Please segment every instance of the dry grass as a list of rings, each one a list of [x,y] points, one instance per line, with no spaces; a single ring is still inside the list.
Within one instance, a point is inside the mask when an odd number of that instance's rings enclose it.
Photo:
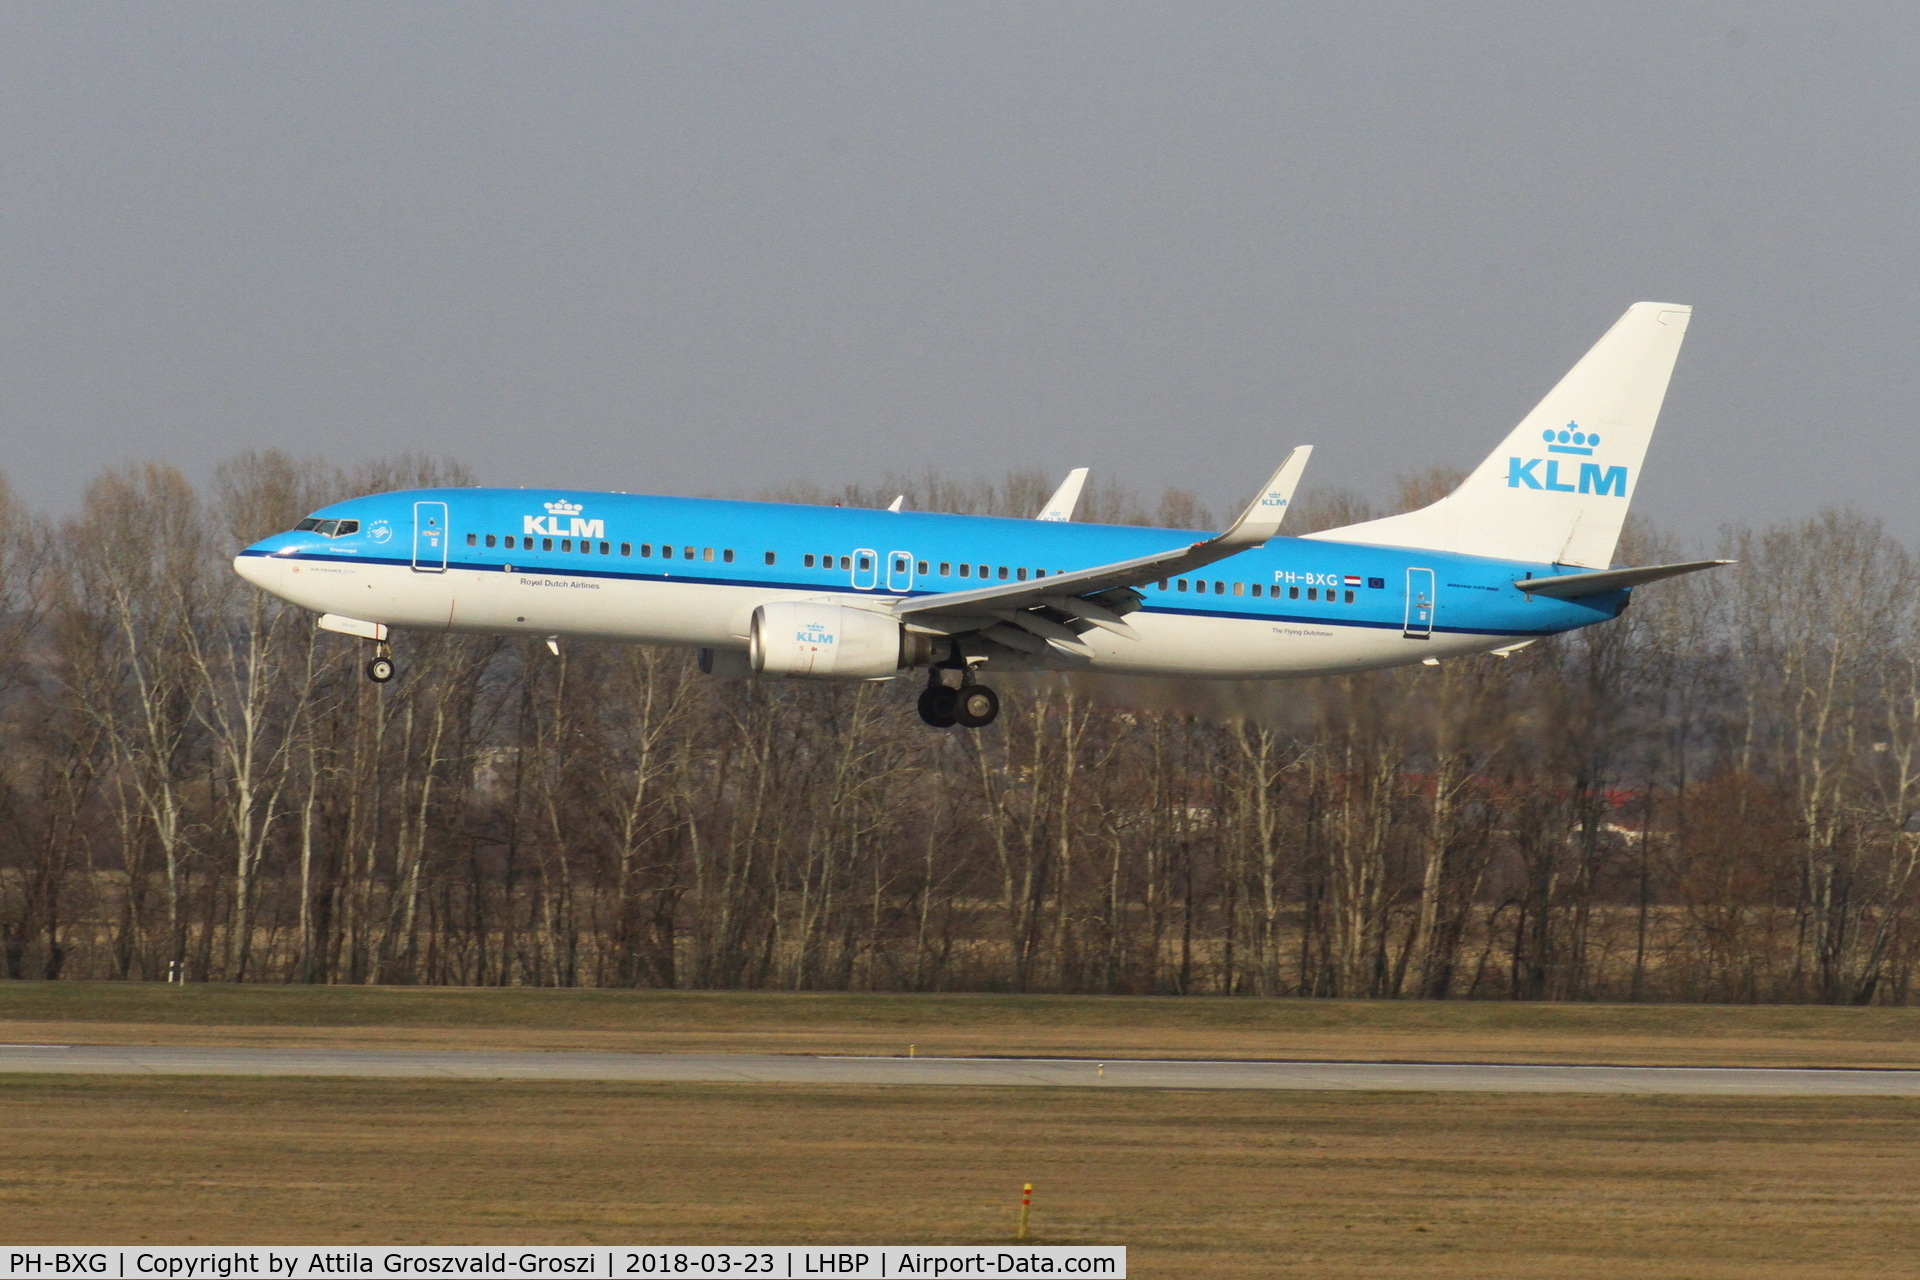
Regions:
[[[1910,1189],[1920,1182],[1920,1103],[1891,1099],[1722,1100],[1536,1096],[1253,1094],[220,1079],[11,1077],[0,1086],[0,1217],[8,1242],[974,1243],[1006,1238],[1020,1181],[1036,1182],[1036,1227],[1043,1241],[1129,1244],[1136,1276],[1858,1278],[1911,1274],[1920,1236]]]
[[[1386,1002],[1195,998],[820,994],[579,990],[242,986],[103,983],[0,983],[0,1041],[470,1048],[474,1047],[726,1052],[903,1053],[913,1043],[921,1054],[1623,1063],[1661,1065],[1920,1066],[1920,1010],[1897,1008]]]

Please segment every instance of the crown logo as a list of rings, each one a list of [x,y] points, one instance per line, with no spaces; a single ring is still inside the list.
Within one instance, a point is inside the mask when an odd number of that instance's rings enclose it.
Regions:
[[[1581,430],[1577,422],[1569,422],[1566,428],[1557,431],[1550,429],[1542,431],[1542,438],[1547,443],[1547,452],[1590,456],[1601,441],[1600,434]]]
[[[558,501],[544,504],[546,510],[551,514],[559,516],[574,516],[583,510],[582,506],[563,499]]]

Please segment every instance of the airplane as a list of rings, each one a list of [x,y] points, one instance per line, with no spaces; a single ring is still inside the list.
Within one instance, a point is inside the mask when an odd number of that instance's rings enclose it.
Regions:
[[[562,639],[598,639],[693,647],[706,674],[876,682],[925,673],[917,711],[929,726],[978,728],[995,720],[1000,700],[981,675],[1014,670],[1243,679],[1337,674],[1481,653],[1508,654],[1540,638],[1617,618],[1636,586],[1730,562],[1714,560],[1620,568],[1611,561],[1689,319],[1689,306],[1644,302],[1633,305],[1453,493],[1422,509],[1303,536],[1277,536],[1312,449],[1298,446],[1223,533],[1072,522],[1085,470],[1077,469],[1034,520],[839,507],[548,489],[424,489],[367,496],[333,504],[240,552],[234,568],[247,581],[319,615],[319,628],[372,642],[366,676],[382,684],[394,676],[390,636],[397,629],[541,637],[557,655]]]

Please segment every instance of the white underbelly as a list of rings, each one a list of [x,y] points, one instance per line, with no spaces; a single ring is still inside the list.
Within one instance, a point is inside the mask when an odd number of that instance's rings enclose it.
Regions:
[[[1383,628],[1331,623],[1209,618],[1178,614],[1135,613],[1127,619],[1140,638],[1136,642],[1101,630],[1084,636],[1091,653],[1085,661],[1069,659],[1047,665],[1118,673],[1236,679],[1308,676],[1365,670],[1483,651],[1511,641],[1511,637],[1478,634],[1436,633],[1426,638],[1408,638],[1399,627]]]
[[[399,566],[252,558],[238,565],[250,580],[306,608],[402,628],[489,634],[522,634],[693,646],[744,647],[754,608],[773,601],[830,599],[842,604],[879,603],[889,597],[777,590],[748,586],[521,571],[450,570],[434,573]],[[1233,679],[1286,677],[1348,672],[1484,651],[1513,639],[1490,634],[1436,633],[1425,639],[1409,638],[1398,628],[1141,612],[1129,616],[1137,640],[1096,629],[1084,635],[1085,654],[1053,653],[1012,663],[1018,667]]]

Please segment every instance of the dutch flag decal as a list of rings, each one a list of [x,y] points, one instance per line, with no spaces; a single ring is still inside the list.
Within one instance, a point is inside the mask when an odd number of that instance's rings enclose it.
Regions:
[[[1344,585],[1351,587],[1361,586],[1363,581],[1362,577],[1353,575],[1344,575]]]

